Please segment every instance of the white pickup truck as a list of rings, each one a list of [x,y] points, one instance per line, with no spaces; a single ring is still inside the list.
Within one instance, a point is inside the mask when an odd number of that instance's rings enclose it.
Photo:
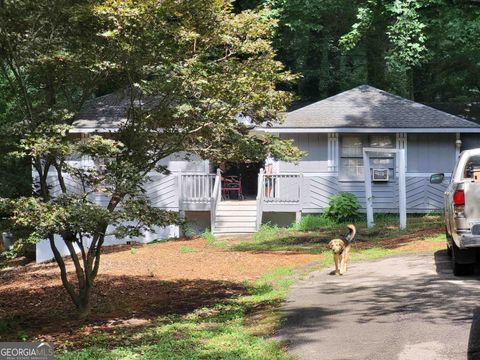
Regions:
[[[450,182],[444,194],[444,201],[447,245],[448,253],[452,259],[452,264],[454,275],[465,275],[473,273],[478,253],[480,253],[480,147],[479,149],[467,150],[461,153],[454,168]],[[443,182],[444,174],[435,174],[430,177],[430,183],[437,184]]]

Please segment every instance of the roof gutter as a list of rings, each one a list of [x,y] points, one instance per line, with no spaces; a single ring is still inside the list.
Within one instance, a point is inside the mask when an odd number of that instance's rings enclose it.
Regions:
[[[100,133],[109,133],[116,132],[120,129],[116,128],[72,128],[67,131],[71,134],[81,134]]]
[[[480,133],[480,127],[476,128],[272,128],[262,128],[258,127],[253,130],[260,132],[273,133]]]

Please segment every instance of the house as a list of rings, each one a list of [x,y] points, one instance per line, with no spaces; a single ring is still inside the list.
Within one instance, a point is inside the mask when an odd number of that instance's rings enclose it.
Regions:
[[[216,233],[254,232],[263,221],[290,222],[304,214],[321,212],[331,196],[339,192],[354,193],[365,210],[367,201],[365,179],[371,179],[371,195],[368,199],[376,212],[399,212],[399,172],[405,172],[406,209],[410,213],[422,213],[441,209],[443,205],[443,193],[457,157],[462,150],[480,146],[480,125],[432,108],[388,93],[370,86],[363,85],[285,114],[285,121],[271,126],[257,127],[251,131],[273,133],[284,138],[293,139],[298,147],[309,155],[295,163],[275,161],[273,175],[266,177],[260,169],[261,165],[247,167],[237,166],[249,188],[247,199],[240,201],[226,201],[222,200],[221,177],[213,169],[208,159],[196,159],[185,160],[183,154],[175,154],[162,161],[171,171],[170,175],[152,174],[153,180],[146,189],[154,206],[180,212],[194,226],[201,228],[209,227]],[[84,135],[113,131],[124,121],[128,104],[121,95],[110,94],[96,99],[81,112],[76,121],[72,133]],[[160,234],[147,234],[141,241],[162,237],[174,237],[179,235],[179,229],[173,226],[158,230]],[[375,149],[405,150],[405,168],[400,170],[398,160],[393,152],[374,152]],[[430,174],[443,172],[447,176],[444,184],[434,185],[429,183]],[[366,148],[370,149],[370,167],[366,175],[363,155]],[[119,241],[112,239],[107,244]]]

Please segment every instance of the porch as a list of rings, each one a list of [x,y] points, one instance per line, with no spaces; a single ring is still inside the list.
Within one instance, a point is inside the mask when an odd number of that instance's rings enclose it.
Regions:
[[[258,177],[257,198],[248,200],[232,200],[222,199],[221,180],[221,174],[187,173],[181,173],[175,174],[178,180],[178,208],[181,214],[186,212],[199,211],[209,212],[211,230],[216,233],[254,232],[261,226],[264,213],[295,213],[296,222],[300,220],[302,214],[319,213],[327,206],[330,198],[340,192],[350,192],[354,194],[362,207],[362,211],[366,211],[367,206],[366,202],[365,183],[360,181],[340,179],[337,172],[313,173],[277,173],[266,177],[261,168]],[[407,172],[405,180],[406,198],[406,208],[408,213],[424,213],[437,210],[443,209],[443,195],[448,179],[442,184],[430,184],[429,179],[430,173],[413,173]],[[397,213],[399,209],[399,191],[398,176],[394,175],[386,182],[375,182],[371,183],[372,199],[372,205],[375,212],[386,213]]]
[[[299,221],[303,202],[302,196],[304,185],[304,175],[297,173],[265,175],[263,169],[258,173],[256,198],[251,200],[229,200],[222,196],[222,176],[219,170],[214,174],[188,173],[178,173],[178,196],[179,210],[181,214],[190,211],[210,211],[210,228],[213,233],[243,233],[256,232],[262,223],[262,216],[264,212],[295,212]]]

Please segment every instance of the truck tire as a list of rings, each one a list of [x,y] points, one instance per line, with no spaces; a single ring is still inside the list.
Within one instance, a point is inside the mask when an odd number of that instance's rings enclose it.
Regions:
[[[473,258],[475,258],[474,250],[460,249],[457,247],[454,241],[452,241],[451,249],[452,255],[451,259],[452,263],[453,274],[456,276],[462,276],[469,275],[473,274],[474,270],[474,262],[467,262],[466,264],[464,258],[471,258],[473,253]]]

